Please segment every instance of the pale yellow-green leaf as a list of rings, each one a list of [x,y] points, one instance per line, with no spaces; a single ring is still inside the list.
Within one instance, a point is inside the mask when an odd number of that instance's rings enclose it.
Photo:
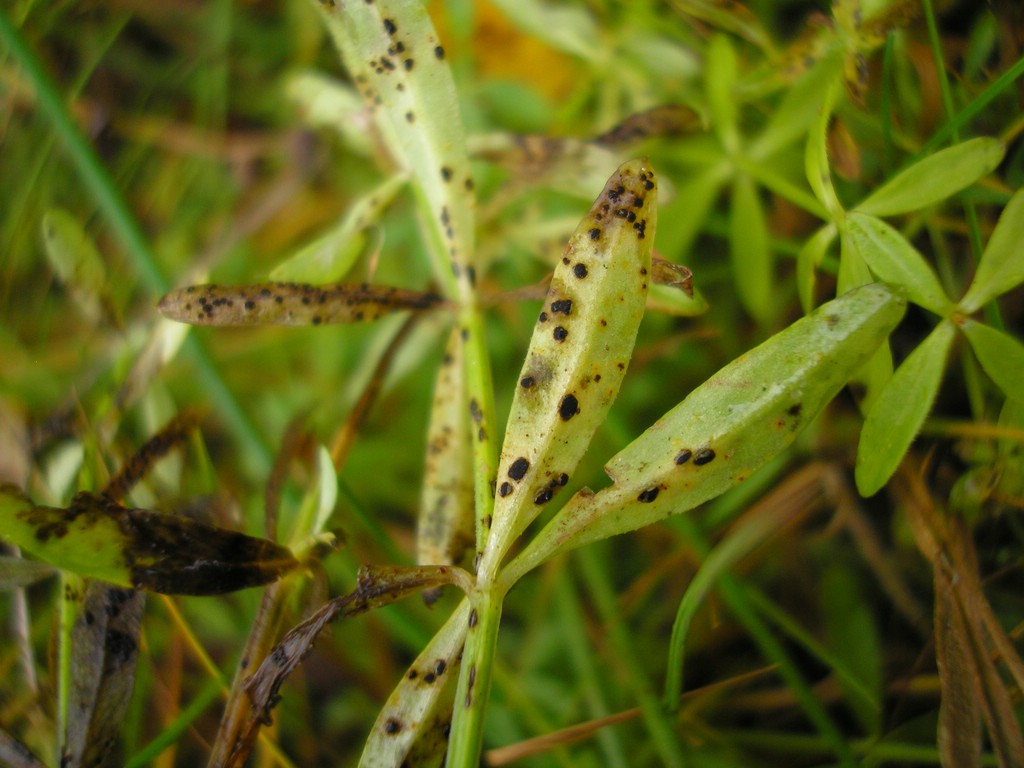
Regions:
[[[449,716],[455,680],[458,674],[462,648],[467,630],[470,607],[469,599],[463,601],[412,664],[379,713],[365,745],[359,764],[360,768],[399,768],[417,741],[432,737],[427,729],[440,726],[438,715],[447,706]],[[442,753],[435,757],[442,757],[447,744],[445,739],[435,740]]]
[[[499,464],[492,528],[480,572],[496,567],[510,544],[566,483],[615,399],[627,368],[643,313],[651,275],[651,258],[657,210],[657,188],[653,170],[640,160],[626,162],[615,172],[570,239],[551,280],[516,387]]]
[[[829,302],[719,371],[612,459],[605,467],[614,484],[596,493],[585,488],[571,499],[502,576],[510,583],[557,552],[649,525],[670,515],[683,513],[746,479],[764,463],[780,453],[842,387],[898,323],[905,309],[906,300],[883,284],[871,284]]]
[[[410,174],[413,187],[422,198],[432,242],[436,276],[450,298],[469,297],[472,282],[469,267],[473,266],[475,219],[475,193],[457,95],[442,45],[423,4],[401,0],[378,0],[372,3],[314,3],[325,19],[357,88],[376,116],[383,136],[399,165]],[[453,274],[462,280],[454,284]]]
[[[479,410],[467,411],[464,398],[461,329],[457,326],[452,328],[436,380],[427,437],[427,449],[417,534],[417,565],[443,565],[457,563],[466,549],[474,543],[473,486],[470,441],[478,437],[470,431],[481,427],[469,423]]]

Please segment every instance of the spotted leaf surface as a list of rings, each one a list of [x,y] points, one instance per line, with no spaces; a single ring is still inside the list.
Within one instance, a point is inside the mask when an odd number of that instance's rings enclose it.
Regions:
[[[268,583],[299,565],[289,550],[274,543],[179,516],[123,507],[102,494],[78,493],[68,508],[36,506],[12,486],[0,486],[0,534],[40,559],[67,571],[123,586],[170,594],[218,594]]]
[[[445,727],[451,720],[451,706],[470,610],[470,601],[464,600],[413,663],[391,695],[379,714],[367,741],[359,764],[360,768],[396,768],[404,764],[422,765],[432,758],[438,766],[442,763],[447,747]],[[419,762],[404,762],[417,742],[430,748],[419,750]]]
[[[557,552],[649,525],[670,515],[682,513],[734,486],[784,449],[844,385],[894,328],[905,311],[905,299],[883,284],[869,284],[831,301],[719,371],[605,465],[613,484],[597,493],[585,489],[573,497],[508,571],[518,576]]]
[[[436,294],[389,287],[360,284],[315,285],[292,283],[266,283],[242,286],[198,285],[175,290],[162,298],[157,308],[168,318],[196,325],[223,326],[285,325],[298,326],[369,321],[403,310],[426,310],[443,304],[441,297]]]
[[[615,172],[570,239],[552,277],[517,384],[499,465],[493,527],[485,558],[499,559],[511,542],[566,483],[617,394],[631,356],[651,278],[651,257],[656,219],[657,188],[653,170],[640,160],[626,162]]]
[[[462,278],[463,294],[470,285],[473,247],[475,196],[456,91],[445,53],[423,4],[394,0],[343,3],[323,0],[317,2],[355,84],[373,114],[394,157],[410,175],[415,188],[429,213],[428,222],[435,241],[434,255],[447,261],[435,263],[439,279],[453,292],[452,273]]]
[[[451,332],[436,382],[427,439],[427,449],[417,535],[417,564],[422,565],[448,565],[456,563],[474,540],[473,487],[470,439],[470,414],[466,410],[463,392],[461,329],[456,326]]]

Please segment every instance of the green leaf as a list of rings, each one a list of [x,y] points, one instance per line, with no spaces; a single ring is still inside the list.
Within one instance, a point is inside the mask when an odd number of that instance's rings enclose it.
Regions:
[[[48,210],[42,220],[43,243],[48,262],[59,280],[67,287],[78,308],[87,320],[95,322],[100,313],[99,297],[104,294],[107,278],[104,263],[94,243],[82,226],[70,213],[62,209],[56,208]]]
[[[862,213],[878,216],[890,216],[924,208],[953,195],[974,183],[994,170],[1001,163],[1006,147],[997,139],[981,137],[944,149],[929,156],[902,171],[876,190],[854,208]]]
[[[901,319],[907,302],[884,284],[871,284],[829,302],[719,371],[605,465],[614,483],[596,494],[586,488],[573,497],[508,569],[508,583],[557,552],[649,525],[670,515],[682,513],[740,483],[764,463],[781,452],[843,386]]]
[[[760,199],[752,179],[744,174],[739,174],[734,181],[730,222],[730,250],[734,281],[741,301],[746,309],[758,320],[765,321],[772,315],[774,294],[773,285],[773,261],[769,243],[767,226]]]
[[[959,308],[966,314],[972,314],[997,296],[1009,291],[1024,281],[1024,188],[1016,192],[1004,209],[981,258],[972,284],[959,304]]]
[[[847,215],[847,229],[859,252],[875,275],[882,280],[902,286],[906,289],[909,300],[941,316],[946,316],[951,308],[951,303],[944,291],[935,273],[922,256],[899,232],[878,218],[860,213],[852,212]]]
[[[78,493],[67,509],[36,506],[14,486],[0,486],[0,534],[26,551],[60,569],[122,586],[172,594],[218,594],[268,583],[298,565],[289,550],[274,543],[179,516],[126,508],[102,495]]]
[[[340,223],[315,239],[273,270],[270,275],[271,281],[321,284],[337,282],[347,274],[361,253],[366,229],[377,221],[383,211],[407,180],[404,175],[399,174],[389,178],[362,197],[350,207]]]
[[[966,336],[982,367],[990,378],[997,384],[1007,397],[1024,403],[1024,346],[1016,339],[1005,333],[978,322],[968,319],[960,327]]]
[[[705,70],[705,85],[708,97],[711,122],[711,126],[728,152],[734,152],[738,146],[737,113],[737,100],[735,90],[738,73],[735,51],[728,37],[719,33],[713,37],[708,48]]]
[[[954,325],[948,321],[942,321],[923,342],[906,358],[880,393],[867,414],[858,449],[855,477],[859,492],[864,496],[871,496],[885,484],[898,467],[930,410],[939,387],[948,352],[954,337]]]
[[[748,151],[748,157],[761,161],[800,139],[819,116],[819,111],[828,89],[841,72],[842,57],[832,55],[823,59],[802,76],[786,92],[780,104],[772,111],[768,124],[752,143]]]
[[[834,222],[838,223],[844,215],[844,210],[836,194],[833,184],[827,150],[827,134],[830,117],[839,91],[840,84],[838,80],[830,86],[823,97],[818,118],[809,132],[805,148],[805,171],[810,186],[818,200],[825,206]]]
[[[429,742],[440,750],[433,756],[441,765],[447,745],[447,738],[435,739],[431,737],[442,732],[451,718],[452,699],[468,623],[470,600],[463,601],[412,664],[381,710],[367,739],[359,764],[360,768],[397,768],[408,763],[403,762],[416,743]]]
[[[565,485],[615,399],[629,363],[651,280],[653,242],[657,216],[657,187],[653,171],[642,161],[632,160],[619,167],[571,237],[554,272],[516,387],[499,464],[492,528],[479,571],[497,566],[510,544]]]

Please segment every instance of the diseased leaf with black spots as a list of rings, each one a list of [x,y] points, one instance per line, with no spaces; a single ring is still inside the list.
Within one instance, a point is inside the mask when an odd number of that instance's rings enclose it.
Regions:
[[[492,528],[481,566],[481,573],[497,565],[512,542],[566,483],[615,399],[629,363],[651,280],[651,257],[657,213],[657,186],[655,172],[643,161],[633,159],[618,168],[570,238],[548,288],[514,394],[499,466]]]
[[[454,584],[467,592],[471,586],[471,577],[463,569],[446,566],[396,567],[378,567],[364,566],[360,570],[356,589],[325,604],[311,616],[288,632],[246,683],[245,687],[252,701],[252,716],[238,737],[228,765],[241,764],[250,750],[261,725],[270,723],[272,709],[280,699],[278,691],[287,677],[310,651],[315,640],[328,624],[341,617],[353,616],[390,603],[421,591]]]
[[[177,516],[141,509],[127,508],[101,494],[78,493],[68,508],[36,506],[12,486],[0,487],[0,534],[35,556],[62,569],[122,586],[169,594],[219,594],[268,583],[299,565],[290,550],[273,542]]]
[[[112,587],[102,582],[94,581],[86,585],[72,631],[71,656],[71,683],[69,693],[68,722],[64,736],[61,765],[102,766],[124,765],[117,750],[117,742],[133,689],[139,645],[139,633],[145,598],[142,592]]]
[[[371,321],[401,310],[426,310],[445,305],[444,299],[435,293],[364,284],[345,284],[317,285],[290,283],[264,283],[238,286],[198,285],[175,290],[163,297],[157,307],[168,318],[196,325],[221,326],[289,325],[298,326]]]

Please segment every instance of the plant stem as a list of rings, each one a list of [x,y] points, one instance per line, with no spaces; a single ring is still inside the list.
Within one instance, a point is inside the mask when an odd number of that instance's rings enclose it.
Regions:
[[[493,584],[479,584],[470,597],[472,605],[469,620],[469,628],[464,649],[454,706],[446,768],[475,768],[479,765],[482,748],[485,713],[490,691],[498,630],[500,622],[504,593]]]

